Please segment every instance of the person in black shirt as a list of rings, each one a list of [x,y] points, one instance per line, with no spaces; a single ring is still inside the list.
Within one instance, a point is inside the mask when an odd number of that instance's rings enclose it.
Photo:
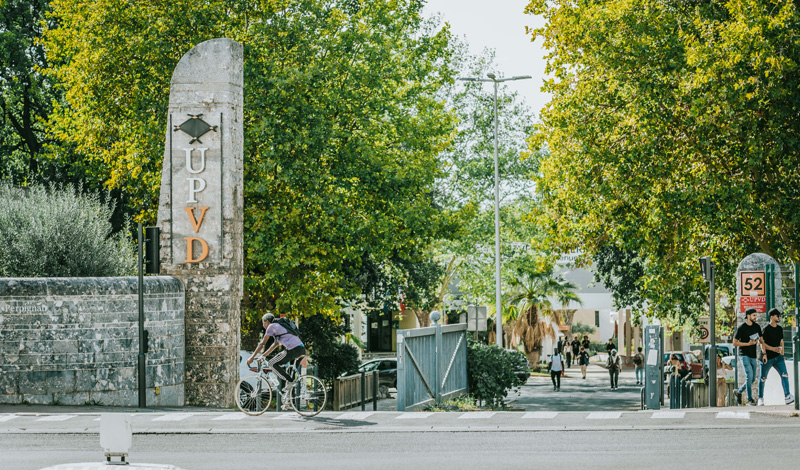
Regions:
[[[788,375],[783,355],[784,350],[783,337],[783,329],[780,323],[781,313],[776,307],[769,311],[770,322],[764,329],[761,343],[763,354],[762,358],[763,364],[761,368],[760,379],[758,389],[758,405],[763,407],[764,403],[763,397],[766,379],[771,368],[775,368],[780,374],[785,397],[785,403],[789,404],[794,402],[794,398],[789,389]]]
[[[610,356],[612,350],[616,350],[616,347],[614,343],[613,342],[613,338],[610,338],[606,346],[606,349]]]
[[[740,353],[739,360],[745,371],[746,379],[744,383],[734,392],[737,402],[741,404],[741,400],[742,391],[746,389],[747,393],[748,404],[755,405],[752,392],[752,384],[757,376],[758,371],[758,362],[756,358],[756,347],[762,335],[761,327],[755,321],[757,317],[757,312],[755,308],[746,309],[745,316],[745,322],[739,326],[733,340],[733,345],[739,348]]]
[[[589,341],[588,335],[585,335],[581,345],[587,352],[588,353],[590,352],[591,344],[590,339]]]

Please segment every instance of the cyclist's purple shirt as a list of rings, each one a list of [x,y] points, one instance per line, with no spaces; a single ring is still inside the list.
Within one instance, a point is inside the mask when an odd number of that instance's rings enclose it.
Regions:
[[[288,333],[286,329],[277,323],[271,323],[266,331],[266,335],[274,337],[278,342],[288,350],[293,349],[298,346],[302,346],[303,344],[299,337]]]

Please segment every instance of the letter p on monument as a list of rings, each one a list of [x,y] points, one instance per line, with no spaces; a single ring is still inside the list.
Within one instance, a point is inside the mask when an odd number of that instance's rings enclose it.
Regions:
[[[232,403],[233,391],[238,373],[238,352],[240,348],[240,305],[243,287],[243,47],[231,39],[218,38],[203,42],[186,53],[175,68],[171,83],[157,224],[161,229],[161,258],[162,273],[181,279],[186,288],[185,337],[185,404],[229,407]]]

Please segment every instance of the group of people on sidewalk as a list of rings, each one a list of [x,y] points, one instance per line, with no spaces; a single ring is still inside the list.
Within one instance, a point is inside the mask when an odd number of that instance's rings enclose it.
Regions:
[[[748,405],[764,406],[764,388],[770,370],[774,368],[780,375],[786,405],[793,403],[795,398],[790,392],[788,378],[788,374],[784,359],[783,329],[780,324],[782,313],[775,307],[768,312],[769,324],[763,328],[756,322],[758,312],[752,308],[745,311],[745,322],[739,326],[733,340],[733,346],[739,348],[739,361],[745,372],[746,380],[734,393],[738,403],[742,405],[742,394],[746,389]],[[576,336],[571,342],[567,339],[560,340],[548,361],[554,391],[560,391],[561,379],[565,369],[571,367],[573,360],[581,366],[582,379],[586,379],[586,369],[589,363],[590,347],[589,336],[585,336],[581,343]],[[609,355],[604,366],[609,371],[610,390],[617,390],[619,375],[622,368],[621,359],[612,338],[605,347]],[[725,389],[727,380],[733,373],[733,368],[725,364],[718,355],[716,359],[717,381],[717,406],[725,406]],[[640,346],[632,359],[635,369],[636,385],[644,385],[644,355]],[[670,374],[677,375],[690,372],[681,368],[679,359],[673,353],[668,364],[674,366]],[[752,383],[758,379],[758,403],[753,398]]]
[[[577,336],[571,342],[566,338],[559,341],[553,353],[548,357],[548,369],[550,373],[554,391],[560,391],[561,381],[561,377],[566,369],[571,368],[573,360],[580,366],[582,379],[586,379],[587,367],[589,364],[591,343],[590,342],[588,336],[584,336],[583,341],[578,341]],[[562,355],[562,350],[566,353]]]
[[[764,389],[769,372],[773,367],[779,373],[783,388],[786,404],[793,403],[795,398],[790,392],[788,378],[788,373],[784,359],[784,352],[783,329],[780,323],[782,313],[775,307],[768,312],[769,324],[762,329],[756,321],[758,315],[756,309],[750,308],[745,311],[745,322],[739,326],[733,340],[733,345],[739,348],[739,360],[745,372],[746,380],[734,393],[738,403],[742,404],[742,392],[746,390],[748,405],[757,405],[753,397],[752,384],[758,377],[758,406],[764,406]]]

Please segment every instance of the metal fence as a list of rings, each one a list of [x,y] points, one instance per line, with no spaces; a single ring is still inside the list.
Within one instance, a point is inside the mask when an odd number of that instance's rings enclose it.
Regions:
[[[467,393],[467,324],[443,325],[437,323],[435,326],[408,330],[398,330],[397,335],[397,411],[408,411],[420,409],[429,404],[436,403]]]
[[[373,401],[375,404],[378,394],[378,389],[379,371],[376,370],[363,373],[356,374],[338,378],[334,382],[332,407],[334,411],[344,410],[361,404],[363,410],[366,401]]]

